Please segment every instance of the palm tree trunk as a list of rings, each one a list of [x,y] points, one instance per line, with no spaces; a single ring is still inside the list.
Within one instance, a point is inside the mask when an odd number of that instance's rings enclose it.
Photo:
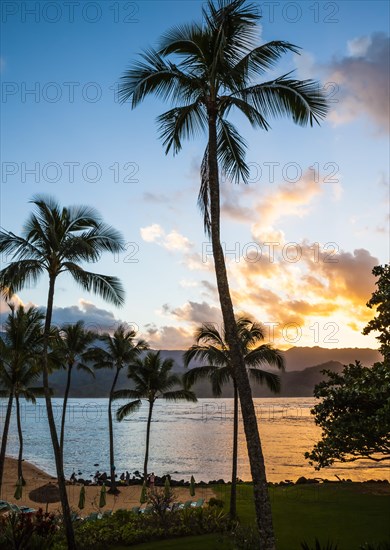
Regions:
[[[220,240],[220,203],[218,169],[217,149],[216,112],[209,110],[209,116],[208,171],[210,194],[211,234],[217,284],[227,341],[234,369],[234,374],[237,384],[240,400],[253,484],[256,517],[260,538],[260,550],[275,550],[275,541],[272,520],[272,516],[267,484],[265,465],[251,390],[243,356],[240,347],[237,332],[233,307],[229,287],[224,256]]]
[[[153,401],[149,401],[149,411],[147,424],[146,439],[145,457],[144,462],[144,480],[145,484],[147,482],[148,468],[149,448],[150,438],[150,432],[152,415],[153,407]]]
[[[18,480],[21,479],[23,485],[25,485],[25,481],[23,477],[22,461],[23,455],[23,436],[21,423],[20,410],[20,406],[19,397],[17,394],[15,395],[16,407],[17,425],[19,442],[18,465]]]
[[[112,408],[112,399],[113,395],[116,385],[119,374],[120,369],[117,367],[110,393],[109,400],[108,412],[109,422],[109,435],[110,457],[110,468],[111,486],[108,493],[113,494],[119,494],[120,492],[116,486],[115,473],[114,450],[113,426],[112,413],[111,406]]]
[[[69,392],[70,388],[71,380],[72,369],[72,365],[68,365],[67,380],[65,391],[64,393],[63,406],[61,422],[60,445],[61,455],[63,461],[64,445],[64,435],[66,415],[66,411]]]
[[[235,519],[237,514],[236,508],[237,492],[237,470],[238,448],[238,391],[236,382],[233,378],[234,394],[234,408],[233,431],[233,442],[232,465],[232,478],[231,485],[230,508],[230,515],[231,519]]]
[[[8,434],[12,409],[13,399],[13,395],[14,394],[10,393],[8,401],[7,409],[4,424],[0,454],[0,495],[1,497],[1,492],[5,460],[6,450]]]
[[[67,540],[68,550],[75,550],[76,546],[70,510],[66,488],[62,457],[57,434],[52,405],[49,385],[48,370],[48,352],[50,331],[52,316],[54,295],[55,283],[55,277],[51,275],[49,281],[49,287],[46,316],[45,322],[44,335],[43,366],[43,382],[48,420],[55,460],[58,484],[62,509],[64,526]]]

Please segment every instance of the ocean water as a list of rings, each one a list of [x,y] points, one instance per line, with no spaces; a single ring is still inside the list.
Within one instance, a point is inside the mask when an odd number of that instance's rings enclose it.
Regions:
[[[159,400],[155,404],[151,429],[149,469],[159,475],[170,474],[176,479],[189,479],[192,474],[197,481],[207,481],[221,478],[227,480],[231,477],[231,464],[233,417],[233,399],[200,399],[197,403],[169,403]],[[304,452],[310,450],[320,435],[320,430],[314,423],[310,410],[316,399],[306,398],[259,398],[254,400],[267,468],[267,476],[270,481],[295,480],[301,476],[320,477],[335,480],[336,475],[356,481],[371,479],[390,479],[390,468],[382,463],[364,461],[339,465],[316,472],[304,458]],[[96,470],[109,471],[109,455],[107,399],[70,399],[68,403],[64,456],[65,475],[69,476],[74,471],[86,479],[91,478]],[[24,458],[54,476],[55,469],[44,400],[38,399],[36,405],[22,401],[21,405],[24,440]],[[121,423],[114,421],[115,463],[117,474],[127,470],[131,473],[137,470],[142,472],[148,407],[144,403],[140,411]],[[238,476],[245,481],[251,479],[244,433],[240,420],[239,443]],[[15,414],[13,410],[6,454],[17,457],[18,441]],[[57,421],[59,426],[62,408],[62,399],[53,399],[53,405]],[[0,403],[0,428],[2,432],[6,409],[6,400],[2,399]],[[113,411],[122,404],[119,400],[113,407]]]

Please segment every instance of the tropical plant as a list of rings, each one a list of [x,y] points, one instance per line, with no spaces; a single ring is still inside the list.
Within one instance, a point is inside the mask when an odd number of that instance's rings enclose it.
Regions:
[[[129,365],[128,372],[128,378],[134,382],[135,389],[125,389],[116,391],[113,397],[115,400],[122,399],[133,399],[119,408],[116,415],[119,422],[139,409],[143,400],[147,401],[149,406],[146,435],[146,441],[144,465],[144,483],[147,479],[150,436],[150,432],[153,409],[156,400],[160,398],[170,401],[184,400],[195,402],[197,401],[195,394],[185,386],[178,389],[172,389],[176,386],[180,386],[182,381],[179,376],[171,372],[174,364],[172,359],[161,359],[160,352],[149,352],[142,358],[138,358]]]
[[[170,100],[176,105],[158,118],[160,136],[168,154],[171,149],[175,155],[181,150],[183,139],[193,137],[200,132],[207,133],[207,145],[201,165],[201,182],[198,204],[203,212],[205,231],[211,237],[218,291],[227,338],[235,367],[253,483],[256,513],[262,548],[266,550],[274,549],[275,543],[264,461],[249,381],[238,339],[223,250],[220,239],[220,202],[219,169],[223,169],[229,179],[248,181],[249,168],[245,160],[246,143],[236,128],[227,118],[230,111],[239,110],[253,127],[269,130],[269,118],[287,116],[301,126],[317,123],[326,116],[327,108],[325,97],[320,85],[312,80],[300,81],[287,74],[259,84],[255,82],[256,77],[273,68],[281,56],[288,52],[299,53],[299,48],[285,41],[274,41],[255,47],[258,36],[259,11],[257,4],[247,4],[245,0],[208,0],[203,7],[203,22],[175,27],[162,37],[158,50],[149,47],[124,75],[119,88],[119,99],[123,102],[130,101],[132,108],[137,107],[148,95],[153,94],[166,101]]]
[[[376,315],[367,325],[363,330],[363,334],[367,335],[372,331],[378,331],[379,335],[376,337],[380,344],[379,348],[384,358],[385,364],[390,365],[390,263],[383,266],[378,265],[373,268],[372,272],[378,279],[376,283],[377,287],[367,305],[371,309],[376,307]]]
[[[390,366],[385,363],[376,363],[370,368],[362,366],[358,361],[345,367],[341,373],[326,370],[322,371],[328,378],[315,386],[314,395],[319,401],[311,411],[315,418],[315,423],[322,428],[322,439],[316,443],[310,453],[306,451],[305,458],[318,469],[332,465],[335,461],[346,462],[352,462],[358,460],[371,460],[377,462],[390,460]]]
[[[54,417],[49,386],[49,366],[48,351],[54,300],[55,286],[57,278],[66,271],[85,291],[92,291],[118,307],[124,303],[124,292],[120,281],[115,277],[89,272],[82,267],[81,262],[95,262],[99,260],[103,252],[116,253],[124,248],[124,241],[120,233],[104,223],[97,211],[90,207],[84,206],[61,207],[52,197],[37,195],[31,200],[36,210],[30,216],[23,228],[22,236],[18,236],[11,232],[0,229],[0,254],[12,255],[13,261],[0,271],[0,290],[6,297],[10,297],[30,283],[35,283],[44,272],[48,275],[49,283],[43,342],[42,362],[43,380],[48,420],[55,459],[58,483],[68,546],[70,550],[75,548],[74,534],[66,488],[62,457]]]
[[[74,367],[87,373],[94,377],[95,375],[93,369],[84,362],[84,358],[88,348],[97,337],[97,334],[91,331],[85,330],[83,321],[79,321],[74,324],[64,325],[60,330],[57,338],[54,344],[54,348],[52,353],[55,358],[67,372],[67,379],[64,393],[60,437],[60,449],[63,458],[66,414],[68,398],[71,384],[72,372]]]
[[[26,309],[21,304],[17,307],[10,305],[11,311],[6,320],[4,339],[0,337],[0,397],[8,398],[7,409],[4,424],[0,456],[0,487],[1,489],[4,468],[6,448],[13,403],[15,398],[18,435],[19,439],[18,470],[18,478],[24,483],[22,469],[23,445],[23,437],[20,410],[20,397],[35,404],[35,397],[43,394],[43,388],[33,386],[41,374],[41,370],[38,359],[42,351],[43,341],[43,326],[44,314],[34,307]]]
[[[309,543],[305,541],[301,543],[301,549],[304,550],[338,550],[338,546],[337,544],[330,541],[328,541],[324,544],[323,544],[316,538],[315,537],[314,546],[310,545]]]
[[[96,346],[92,349],[85,353],[84,358],[93,361],[95,369],[107,368],[114,370],[114,376],[109,395],[108,409],[109,431],[110,463],[110,471],[111,485],[108,492],[111,494],[117,494],[120,492],[116,486],[115,473],[113,424],[112,413],[112,403],[115,394],[115,390],[119,375],[122,369],[133,362],[142,350],[148,349],[148,343],[141,339],[136,342],[136,331],[128,327],[124,324],[120,324],[113,335],[105,334],[101,335],[99,339],[104,346],[104,348]]]
[[[200,360],[205,365],[193,368],[184,374],[184,382],[192,385],[201,379],[206,378],[210,380],[214,397],[220,397],[222,393],[222,386],[229,382],[233,382],[234,400],[232,469],[232,477],[230,507],[230,515],[233,520],[236,516],[237,470],[238,446],[238,411],[239,407],[238,392],[234,366],[229,352],[229,348],[224,330],[220,332],[213,324],[204,324],[194,332],[196,343],[183,354],[185,368],[194,360]],[[259,344],[264,338],[263,328],[260,324],[240,315],[236,320],[237,331],[241,350],[250,378],[255,382],[261,384],[265,383],[273,393],[280,392],[280,379],[278,374],[259,368],[263,366],[275,366],[279,369],[284,370],[284,360],[282,355],[269,344]]]

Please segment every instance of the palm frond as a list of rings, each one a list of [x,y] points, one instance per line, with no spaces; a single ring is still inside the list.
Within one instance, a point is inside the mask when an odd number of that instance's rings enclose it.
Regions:
[[[141,59],[133,63],[132,67],[125,72],[121,79],[118,94],[119,102],[124,102],[130,100],[133,109],[148,96],[146,95],[153,94],[165,101],[173,97],[178,100],[186,102],[196,99],[198,92],[199,85],[195,78],[179,70],[177,66],[164,60],[160,53],[150,47],[141,54]]]
[[[202,160],[200,173],[201,175],[201,183],[197,203],[203,217],[204,231],[207,236],[211,237],[211,223],[210,200],[209,175],[208,148],[207,146]]]
[[[218,367],[211,365],[204,365],[206,366],[195,367],[191,369],[184,373],[183,377],[183,381],[186,386],[192,386],[200,380],[211,377],[211,375]]]
[[[121,390],[117,390],[113,393],[112,398],[113,400],[128,399],[134,399],[139,400],[140,397],[138,392],[136,390],[126,389],[119,389]]]
[[[38,260],[41,256],[40,251],[31,243],[27,240],[12,233],[0,230],[0,253],[6,257],[9,255],[15,256],[21,259],[33,259]]]
[[[179,390],[164,392],[162,395],[163,398],[168,401],[173,401],[184,400],[192,402],[197,402],[197,399],[195,393],[187,389],[179,389]]]
[[[241,112],[243,113],[253,127],[268,130],[270,127],[268,123],[262,114],[252,105],[240,98],[232,96],[222,96],[219,107],[219,112],[221,116],[227,116],[230,112],[233,107],[237,108]]]
[[[283,54],[290,52],[297,54],[299,54],[301,48],[285,41],[271,41],[253,49],[247,53],[244,57],[240,59],[233,69],[233,72],[237,74],[238,85],[266,72],[267,71],[273,69]]]
[[[232,123],[229,122],[221,117],[218,117],[218,150],[217,152],[220,165],[227,177],[231,178],[238,184],[241,177],[244,183],[247,183],[250,172],[249,168],[245,161],[245,155],[246,143]]]
[[[140,407],[142,402],[138,398],[138,400],[128,403],[119,408],[116,412],[116,417],[117,421],[121,422],[123,419],[137,411],[138,411]]]
[[[206,130],[207,126],[207,119],[204,107],[198,100],[192,104],[180,107],[176,107],[160,115],[157,120],[159,128],[160,139],[162,139],[166,155],[173,147],[173,155],[177,154],[182,149],[182,140],[195,137],[200,133]]]
[[[290,72],[272,81],[253,86],[240,91],[238,96],[252,105],[266,118],[271,117],[277,118],[283,116],[291,117],[295,123],[303,126],[309,123],[312,126],[315,121],[318,125],[321,119],[324,119],[328,111],[328,107],[324,93],[319,87],[318,82],[311,80],[306,80],[302,81],[290,78]]]
[[[0,272],[0,291],[5,298],[10,298],[17,292],[28,286],[35,286],[39,278],[44,273],[44,268],[42,264],[39,260],[22,260],[10,263],[7,267],[3,268]]]
[[[272,392],[276,393],[280,392],[281,385],[280,378],[277,374],[259,369],[255,368],[249,368],[248,371],[250,376],[256,383],[261,384],[265,383]]]
[[[250,366],[263,366],[267,365],[274,366],[283,371],[285,370],[285,362],[283,354],[278,350],[274,349],[271,344],[263,344],[249,351],[245,356],[245,362]]]
[[[77,283],[84,289],[88,291],[92,291],[103,298],[105,300],[117,306],[122,306],[124,303],[124,289],[119,279],[115,277],[98,274],[86,271],[76,264],[72,262],[64,262],[63,264],[66,269],[72,276]]]
[[[222,386],[228,383],[232,380],[233,371],[230,365],[229,366],[221,367],[217,369],[211,374],[210,379],[212,387],[212,392],[215,397],[220,397],[222,393]]]

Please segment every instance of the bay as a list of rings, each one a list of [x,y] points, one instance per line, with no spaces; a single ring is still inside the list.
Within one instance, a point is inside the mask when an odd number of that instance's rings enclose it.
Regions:
[[[193,475],[198,482],[222,479],[229,480],[231,473],[231,459],[233,416],[233,399],[199,399],[197,403],[170,403],[158,400],[155,405],[152,424],[149,469],[158,475],[171,474],[173,478],[187,480]],[[304,452],[311,449],[320,436],[320,430],[314,423],[310,410],[316,401],[311,398],[258,398],[254,399],[269,481],[294,480],[301,476],[327,478],[335,481],[337,476],[355,481],[363,481],[369,479],[390,479],[389,467],[384,464],[364,461],[339,465],[316,472],[304,458]],[[101,472],[109,470],[107,399],[69,399],[67,410],[64,461],[65,474],[68,478],[74,471],[85,479],[91,479],[97,468]],[[24,458],[50,474],[56,475],[44,400],[38,398],[36,405],[21,400],[22,423],[24,439]],[[145,445],[145,436],[148,408],[144,403],[139,411],[121,423],[114,421],[115,451],[116,473],[142,471]],[[238,476],[243,480],[250,480],[250,471],[243,428],[240,418]],[[15,410],[13,411],[6,455],[17,457],[18,445]],[[62,399],[56,398],[53,402],[57,425],[59,426],[62,409]],[[0,405],[0,430],[4,422],[7,401],[2,399]],[[119,400],[114,406],[113,411],[122,404]]]

